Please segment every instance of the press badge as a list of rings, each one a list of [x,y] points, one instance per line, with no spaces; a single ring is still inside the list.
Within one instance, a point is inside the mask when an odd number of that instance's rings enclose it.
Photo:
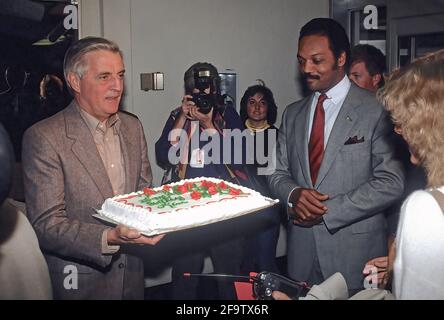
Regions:
[[[204,166],[204,151],[200,149],[195,149],[193,150],[192,150],[190,162],[190,166],[194,168],[203,168]]]

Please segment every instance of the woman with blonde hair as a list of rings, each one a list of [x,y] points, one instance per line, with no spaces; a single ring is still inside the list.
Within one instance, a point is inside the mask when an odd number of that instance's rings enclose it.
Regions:
[[[396,256],[394,264],[394,293],[397,299],[444,299],[444,274],[442,270],[444,263],[444,142],[444,49],[415,60],[406,67],[392,72],[386,81],[385,87],[378,92],[378,96],[391,116],[395,126],[395,131],[403,137],[409,145],[411,162],[420,165],[425,169],[427,176],[427,189],[413,192],[405,201],[401,209],[396,241]]]

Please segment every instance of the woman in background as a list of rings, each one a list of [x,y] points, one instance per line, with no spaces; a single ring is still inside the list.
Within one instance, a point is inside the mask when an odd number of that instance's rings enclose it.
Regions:
[[[241,99],[240,115],[243,122],[250,133],[254,138],[254,148],[247,148],[247,163],[245,167],[253,188],[264,196],[271,197],[271,193],[266,180],[267,169],[273,169],[269,160],[272,156],[277,137],[277,129],[274,125],[277,115],[277,107],[274,100],[273,94],[270,89],[263,85],[255,85],[248,88]],[[276,261],[276,248],[279,235],[280,223],[280,207],[272,207],[261,212],[256,215],[257,220],[252,227],[251,232],[247,238],[243,264],[243,268],[244,272],[256,271],[260,272],[265,271],[278,272]],[[265,158],[269,161],[264,163]],[[260,155],[265,156],[259,159]]]
[[[401,211],[396,240],[396,256],[394,264],[394,293],[397,299],[444,299],[444,274],[442,270],[444,263],[444,147],[444,49],[416,60],[406,67],[392,72],[389,77],[384,88],[377,95],[390,113],[395,125],[395,131],[403,137],[409,145],[411,156],[411,162],[421,165],[426,170],[428,189],[414,192],[404,201]]]

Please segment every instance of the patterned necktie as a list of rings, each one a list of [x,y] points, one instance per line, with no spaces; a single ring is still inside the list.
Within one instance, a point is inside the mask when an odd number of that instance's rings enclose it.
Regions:
[[[324,150],[324,136],[325,114],[323,106],[323,103],[327,97],[325,94],[320,94],[316,107],[312,127],[309,144],[309,154],[310,172],[313,186],[315,185],[317,177],[321,164],[323,158]]]

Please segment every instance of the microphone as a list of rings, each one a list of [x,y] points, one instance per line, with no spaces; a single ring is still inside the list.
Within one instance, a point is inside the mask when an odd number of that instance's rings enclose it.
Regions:
[[[251,277],[249,276],[236,275],[222,274],[200,274],[184,273],[183,276],[187,278],[192,277],[212,278],[217,278],[221,280],[247,280],[244,282],[246,282],[250,281]]]
[[[184,273],[183,277],[192,277],[213,278],[223,280],[232,280],[246,282],[252,282],[253,296],[259,300],[272,300],[272,292],[277,290],[283,292],[293,299],[297,299],[306,295],[310,288],[307,283],[290,279],[275,273],[265,271],[259,273],[251,272],[250,276],[222,274],[200,274]]]

